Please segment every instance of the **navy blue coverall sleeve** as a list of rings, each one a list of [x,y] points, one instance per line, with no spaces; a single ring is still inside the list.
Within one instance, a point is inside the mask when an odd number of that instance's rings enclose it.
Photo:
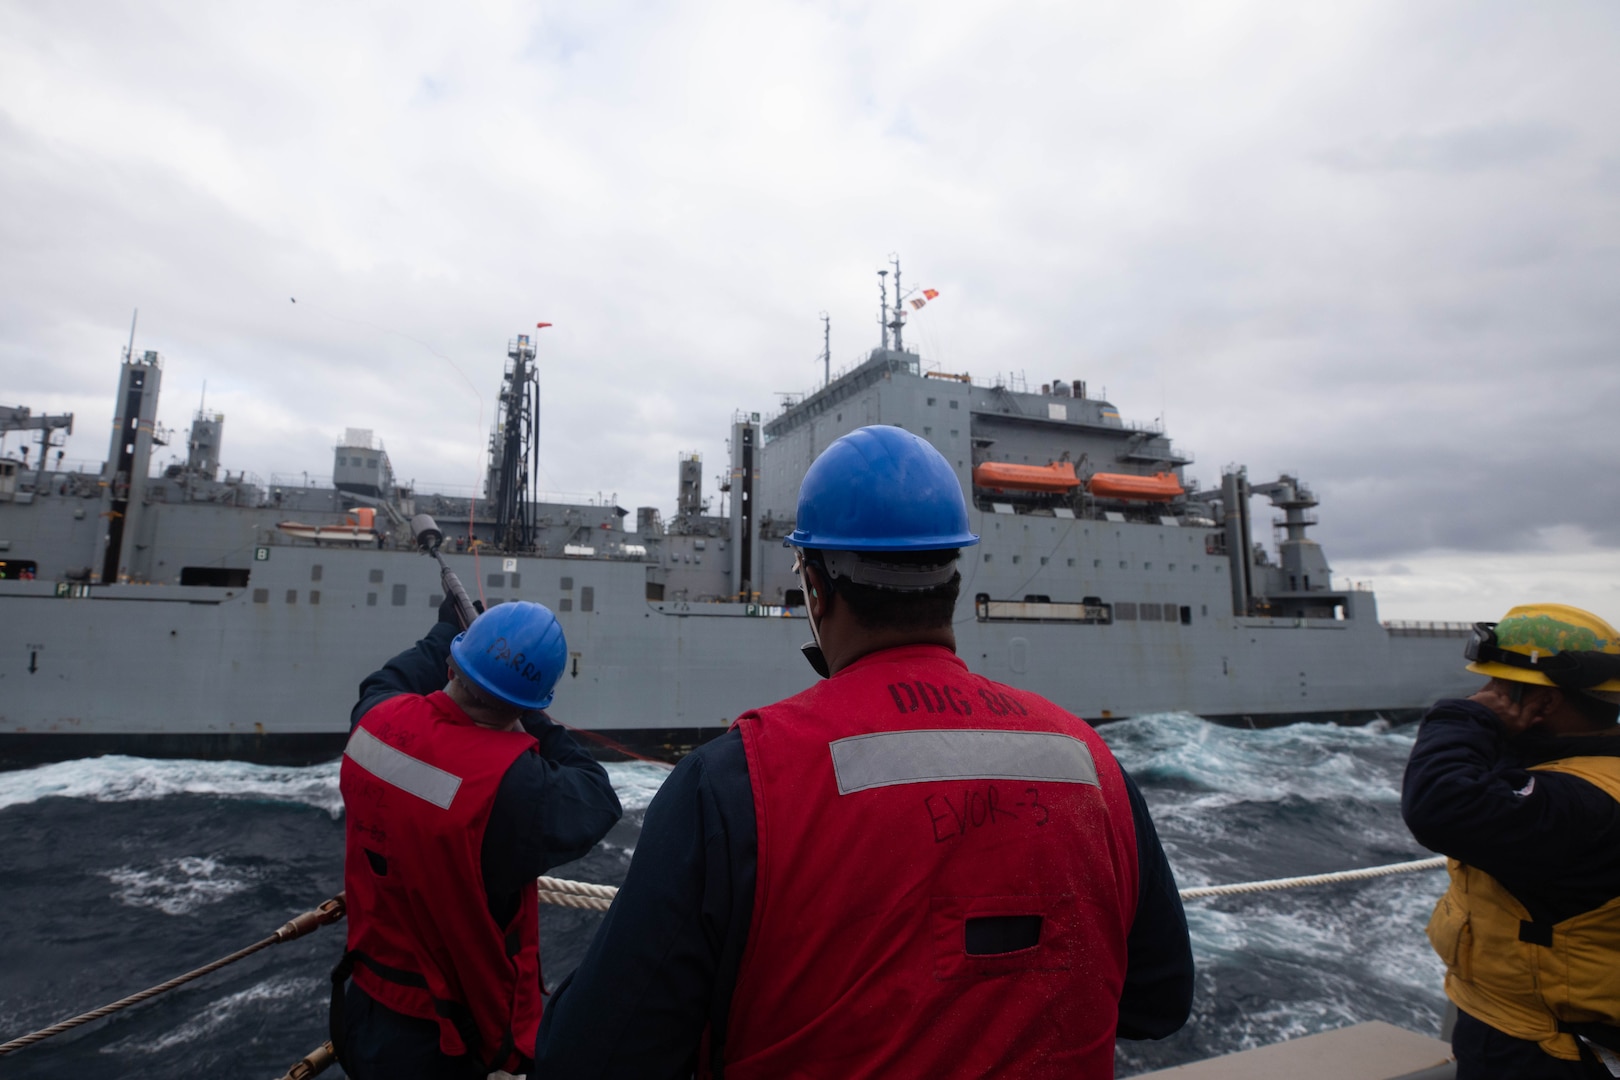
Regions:
[[[753,798],[741,736],[735,729],[683,759],[649,806],[626,881],[575,973],[558,986],[544,1014],[535,1062],[540,1075],[603,1078],[678,1078],[692,1075],[705,1025],[723,1036],[752,914],[758,853]],[[1184,916],[1174,880],[1141,796],[1127,778],[1136,828],[1140,875],[1138,908],[1128,943],[1129,963],[1121,1006],[1119,1035],[1129,1038],[1157,1038],[1179,1029],[1189,1015],[1193,983],[1193,962]]]
[[[559,725],[538,709],[523,716],[522,727],[539,741],[537,753],[521,755],[502,777],[481,850],[484,884],[498,922],[508,907],[515,911],[516,894],[549,869],[584,856],[618,820],[623,811],[605,770]],[[449,647],[459,628],[441,620],[422,639],[361,682],[360,699],[351,716],[351,730],[373,706],[400,693],[426,694],[443,689],[447,681]]]
[[[1402,814],[1414,837],[1424,846],[1486,872],[1522,902],[1537,921],[1558,921],[1599,906],[1620,894],[1620,804],[1589,782],[1568,774],[1529,768],[1537,763],[1575,756],[1620,756],[1620,735],[1545,736],[1529,733],[1510,739],[1491,710],[1476,701],[1453,699],[1439,701],[1422,721],[1402,781]]]
[[[1127,970],[1119,1007],[1117,1036],[1129,1039],[1161,1039],[1182,1028],[1190,1014],[1195,980],[1190,938],[1179,891],[1143,796],[1129,775],[1122,770],[1135,824],[1139,877],[1137,912],[1127,939]]]
[[[723,1032],[752,914],[758,845],[751,789],[741,737],[735,729],[686,756],[666,780],[648,808],[625,882],[576,971],[557,988],[543,1015],[535,1062],[538,1075],[575,1077],[674,1078],[692,1075],[705,1024]]]

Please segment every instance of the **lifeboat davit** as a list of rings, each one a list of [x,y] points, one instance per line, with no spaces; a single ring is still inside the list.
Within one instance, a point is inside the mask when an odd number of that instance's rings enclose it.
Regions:
[[[975,486],[992,489],[1052,493],[1070,491],[1081,485],[1072,462],[1054,462],[1044,466],[1039,466],[999,462],[985,462],[974,467],[972,476]]]
[[[1161,472],[1148,476],[1129,474],[1095,473],[1087,482],[1088,491],[1095,497],[1136,500],[1154,502],[1168,502],[1184,494],[1184,487],[1174,474]]]

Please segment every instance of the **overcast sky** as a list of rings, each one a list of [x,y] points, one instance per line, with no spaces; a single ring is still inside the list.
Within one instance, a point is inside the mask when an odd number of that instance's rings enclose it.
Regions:
[[[898,252],[909,284],[941,291],[908,330],[925,363],[976,377],[1083,378],[1135,421],[1163,420],[1206,486],[1231,462],[1259,481],[1295,471],[1319,494],[1320,538],[1338,577],[1373,582],[1386,618],[1488,619],[1526,598],[1581,603],[1620,623],[1620,123],[1620,4],[1593,3],[835,3],[223,4],[0,3],[0,403],[76,414],[68,461],[101,462],[132,309],[141,309],[135,347],[164,355],[162,421],[182,435],[201,399],[227,415],[222,464],[260,475],[330,475],[332,447],[347,426],[375,429],[402,479],[466,490],[478,484],[508,339],[542,321],[542,488],[673,510],[677,452],[701,451],[711,491],[734,410],[763,411],[820,381],[821,310],[831,314],[834,367],[848,366],[877,343],[875,270]]]

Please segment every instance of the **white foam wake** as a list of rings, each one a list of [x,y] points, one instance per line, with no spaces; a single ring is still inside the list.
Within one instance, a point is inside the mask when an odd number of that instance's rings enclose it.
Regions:
[[[268,766],[231,761],[169,760],[110,755],[56,763],[0,774],[0,809],[52,797],[88,800],[107,803],[146,801],[187,794],[293,802],[314,806],[336,817],[341,813],[337,761],[304,767]]]
[[[113,898],[130,906],[154,908],[170,915],[180,916],[248,889],[255,884],[257,875],[241,867],[228,866],[209,856],[185,856],[164,860],[159,866],[144,869],[125,866],[99,872],[118,888]]]
[[[295,803],[312,806],[338,818],[343,812],[338,783],[339,761],[304,767],[268,766],[230,761],[170,760],[111,755],[49,764],[33,768],[0,773],[0,810],[53,797],[109,803],[148,801],[179,795],[198,795]],[[655,763],[631,762],[604,766],[626,811],[645,808],[669,774],[669,767]]]

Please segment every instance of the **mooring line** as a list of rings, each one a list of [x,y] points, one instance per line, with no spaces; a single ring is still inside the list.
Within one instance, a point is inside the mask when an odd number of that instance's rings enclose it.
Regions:
[[[1441,868],[1445,865],[1445,857],[1438,856],[1410,862],[1313,875],[1183,889],[1178,893],[1183,900],[1288,889],[1341,882],[1364,880],[1391,875]],[[583,909],[607,910],[618,890],[612,887],[541,876],[538,880],[541,902]]]
[[[1446,860],[1441,856],[1397,864],[1321,874],[1224,885],[1197,887],[1179,890],[1182,900],[1218,896],[1281,890],[1340,882],[1364,880],[1397,874],[1444,868]]]
[[[345,911],[344,897],[342,893],[314,909],[293,918],[268,937],[202,967],[112,1003],[0,1045],[0,1057],[7,1054],[147,1000],[258,952],[265,948],[301,937],[320,927],[342,919]]]

